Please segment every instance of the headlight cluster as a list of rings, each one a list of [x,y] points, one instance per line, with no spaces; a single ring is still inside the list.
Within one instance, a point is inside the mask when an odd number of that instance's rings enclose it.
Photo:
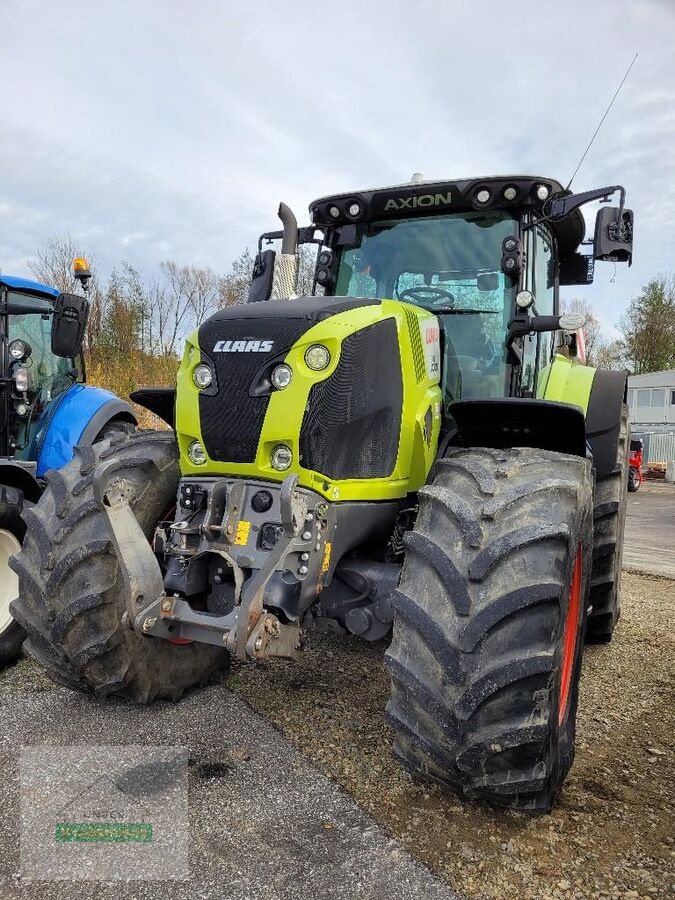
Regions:
[[[207,364],[201,363],[196,366],[193,372],[193,381],[197,388],[202,389],[208,388],[213,383],[213,374],[211,369]]]
[[[196,465],[204,465],[207,461],[207,455],[205,449],[199,440],[193,440],[188,448],[188,455],[192,463]]]
[[[320,371],[325,369],[330,365],[331,357],[328,348],[319,344],[309,346],[305,353],[305,362],[308,367],[314,371]]]
[[[278,471],[285,471],[290,467],[293,461],[293,457],[291,448],[284,444],[278,444],[273,449],[270,460],[272,467]]]
[[[271,373],[271,381],[274,387],[278,390],[282,390],[289,386],[293,377],[293,372],[290,366],[284,363],[283,363],[276,366]]]

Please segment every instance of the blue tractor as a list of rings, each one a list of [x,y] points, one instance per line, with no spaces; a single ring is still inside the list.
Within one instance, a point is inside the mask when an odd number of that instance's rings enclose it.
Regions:
[[[10,602],[18,595],[18,579],[9,566],[9,558],[20,549],[25,531],[22,514],[37,502],[52,470],[60,468],[72,458],[75,446],[92,444],[117,432],[133,430],[137,423],[131,407],[108,391],[86,385],[82,346],[89,304],[84,295],[66,293],[27,279],[0,274],[0,665],[5,665],[19,654],[26,633],[11,617]],[[90,274],[86,260],[78,259],[74,265],[75,277],[86,292]]]

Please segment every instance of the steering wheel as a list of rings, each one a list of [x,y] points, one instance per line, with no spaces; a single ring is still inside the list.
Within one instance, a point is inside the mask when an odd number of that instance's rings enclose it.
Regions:
[[[437,286],[429,285],[415,287],[406,289],[399,293],[399,300],[403,300],[407,297],[414,301],[421,302],[432,300],[441,300],[450,301],[451,308],[456,303],[455,298],[453,294],[446,290]]]

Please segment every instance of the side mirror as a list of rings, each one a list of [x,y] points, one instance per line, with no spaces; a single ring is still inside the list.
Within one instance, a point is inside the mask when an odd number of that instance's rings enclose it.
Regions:
[[[53,354],[60,357],[75,357],[80,353],[84,337],[89,307],[86,298],[77,295],[62,293],[56,299],[52,318],[51,349]]]
[[[633,232],[633,211],[619,207],[604,207],[599,210],[596,218],[594,240],[594,250],[593,255],[596,260],[615,262],[627,262],[630,266],[632,262]]]
[[[275,251],[270,249],[262,252],[257,255],[255,260],[252,277],[249,289],[247,302],[257,302],[269,300],[272,290],[276,254]]]

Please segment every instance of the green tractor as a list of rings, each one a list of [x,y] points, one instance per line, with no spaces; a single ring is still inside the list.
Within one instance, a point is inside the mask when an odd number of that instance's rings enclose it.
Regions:
[[[394,733],[394,752],[409,770],[468,796],[517,809],[548,810],[573,761],[579,676],[584,638],[608,642],[617,621],[627,475],[626,373],[596,370],[582,364],[578,317],[559,314],[559,285],[590,282],[595,260],[631,261],[633,216],[618,185],[574,195],[549,178],[516,176],[404,185],[326,197],[311,204],[312,225],[300,229],[287,206],[279,207],[283,230],[262,235],[248,303],[219,310],[187,340],[175,390],[144,390],[131,396],[171,424],[173,432],[122,435],[78,450],[74,461],[50,477],[47,491],[28,517],[24,548],[12,562],[21,584],[13,612],[28,634],[27,648],[58,682],[97,695],[122,694],[142,703],[158,698],[176,699],[234,656],[244,661],[299,654],[304,632],[323,617],[368,641],[390,640],[385,662],[392,681],[386,715]],[[314,296],[296,298],[298,243],[318,244]],[[621,202],[598,211],[592,252],[583,254],[584,222],[579,207],[618,193]],[[262,247],[281,239],[280,253]]]

